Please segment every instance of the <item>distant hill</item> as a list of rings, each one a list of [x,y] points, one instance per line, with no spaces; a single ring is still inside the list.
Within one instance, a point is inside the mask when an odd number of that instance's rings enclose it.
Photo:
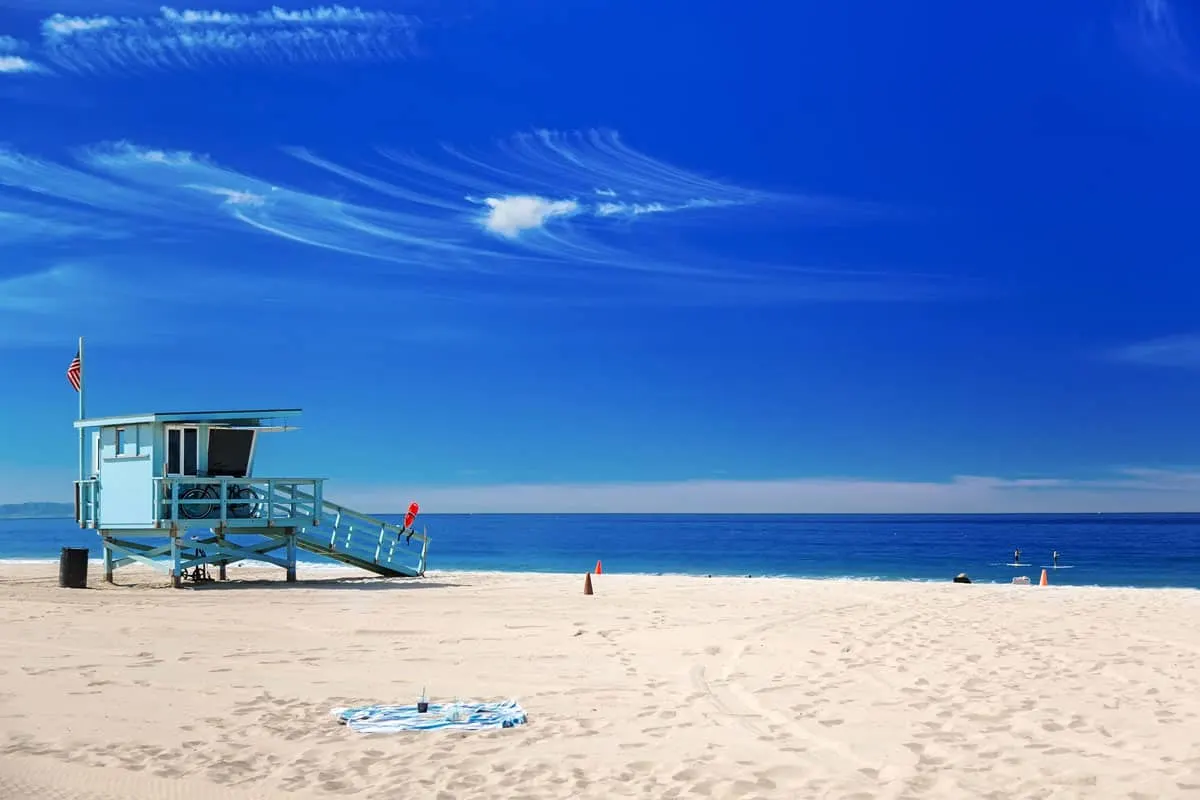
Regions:
[[[0,504],[0,519],[35,518],[73,518],[75,511],[72,503],[43,502],[27,502],[15,504]]]

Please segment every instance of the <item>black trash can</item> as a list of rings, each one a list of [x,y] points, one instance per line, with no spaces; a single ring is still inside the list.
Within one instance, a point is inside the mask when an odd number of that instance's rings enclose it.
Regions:
[[[60,558],[59,583],[60,587],[75,588],[86,588],[89,550],[88,548],[78,548],[62,547]]]

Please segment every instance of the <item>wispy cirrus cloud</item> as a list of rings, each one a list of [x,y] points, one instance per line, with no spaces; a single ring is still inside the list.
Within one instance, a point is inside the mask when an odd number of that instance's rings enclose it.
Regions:
[[[592,293],[615,289],[617,283],[637,274],[666,291],[706,289],[719,298],[896,299],[927,297],[941,289],[931,279],[892,273],[758,262],[720,254],[687,238],[717,226],[734,225],[769,207],[793,226],[810,220],[855,213],[856,204],[834,199],[754,189],[718,181],[650,157],[631,148],[614,132],[561,133],[543,131],[511,137],[486,155],[445,147],[442,159],[432,160],[393,150],[381,150],[382,160],[370,166],[346,166],[301,148],[287,149],[295,159],[341,180],[333,193],[317,193],[242,172],[192,152],[159,150],[121,142],[87,147],[77,153],[78,166],[63,164],[0,149],[0,210],[13,200],[38,203],[50,220],[66,209],[100,216],[103,230],[148,228],[166,223],[192,231],[231,229],[371,260],[396,269],[453,276],[490,275],[500,280],[531,279],[584,286]],[[655,228],[667,219],[674,222],[669,243],[655,234]]]
[[[945,481],[900,481],[823,477],[770,480],[696,480],[570,484],[513,484],[462,486],[437,486],[396,483],[384,486],[345,485],[337,495],[350,505],[382,512],[396,511],[396,497],[419,497],[423,508],[432,513],[770,513],[957,513],[1177,512],[1200,511],[1200,472],[1195,470],[1125,469],[1105,478],[1012,478],[981,476],[957,476]]]
[[[49,266],[21,267],[6,257],[0,268],[0,347],[41,345],[63,340],[66,326],[77,330],[82,321],[89,317],[89,308],[96,299],[103,301],[109,298],[114,285],[106,282],[104,275],[75,263],[56,263]],[[109,324],[118,334],[122,327],[102,320],[101,325]]]
[[[1192,80],[1200,79],[1191,47],[1188,43],[1189,33],[1199,22],[1187,8],[1169,0],[1127,0],[1128,4],[1117,23],[1118,35],[1129,50],[1150,69],[1166,72]]]
[[[221,306],[240,305],[257,306],[285,281],[267,276],[255,282],[255,292],[224,293],[217,299],[200,292],[181,291],[181,287],[209,281],[216,284],[233,283],[237,277],[225,270],[188,265],[186,256],[170,263],[154,261],[155,270],[146,269],[148,259],[136,256],[109,260],[89,256],[55,261],[26,269],[14,268],[6,263],[0,270],[0,316],[27,315],[27,319],[43,317],[59,325],[68,318],[76,324],[91,324],[94,317],[113,317],[118,326],[133,326],[137,323],[126,314],[110,315],[88,313],[97,307],[115,301],[133,308],[143,308],[160,303],[170,303],[172,308],[179,310],[197,307],[214,300]]]
[[[1134,469],[1122,470],[1104,478],[1032,479],[961,475],[942,481],[914,481],[821,477],[769,480],[707,479],[649,482],[435,485],[398,481],[384,485],[365,485],[335,478],[337,498],[348,505],[381,513],[403,513],[397,498],[418,498],[425,513],[771,513],[972,514],[1200,512],[1200,472],[1195,469]],[[11,470],[16,480],[0,483],[0,504],[61,498],[63,484],[70,486],[71,472],[23,467]]]
[[[0,246],[28,242],[35,242],[84,236],[105,236],[103,228],[97,227],[98,219],[57,211],[51,217],[47,208],[29,204],[25,211],[19,210],[20,206],[6,210],[0,210]],[[109,231],[108,237],[121,235],[116,231]]]
[[[1110,351],[1107,355],[1113,360],[1130,363],[1163,367],[1200,368],[1200,333],[1190,333],[1158,338],[1126,345]]]
[[[134,343],[178,335],[190,327],[177,319],[211,307],[213,312],[227,311],[238,303],[262,309],[263,289],[269,291],[270,281],[263,281],[254,293],[224,293],[219,298],[203,292],[181,291],[181,287],[192,287],[227,278],[230,285],[236,285],[235,278],[188,265],[186,257],[177,262],[160,260],[149,270],[135,258],[115,259],[111,264],[90,255],[71,259],[44,259],[7,257],[0,265],[0,347],[21,347],[59,342],[82,333],[108,343]],[[234,313],[224,324],[236,326],[251,315]],[[171,307],[172,314],[147,313],[147,309]],[[116,313],[96,313],[97,308],[117,309]]]
[[[58,298],[68,292],[82,278],[86,278],[86,273],[68,266],[57,266],[52,268],[8,275],[0,278],[0,312],[40,312],[46,309],[48,298]]]
[[[252,62],[284,65],[330,62],[378,62],[404,58],[414,52],[417,18],[391,11],[332,5],[290,11],[276,6],[264,11],[179,10],[163,5],[155,16],[81,15],[54,14],[41,21],[41,41],[35,55],[58,71],[81,73],[122,73],[196,68]],[[12,54],[5,58],[14,65],[20,61],[35,66],[33,62]]]
[[[256,341],[295,341],[294,321],[298,309],[319,308],[339,315],[338,333],[376,344],[403,342],[454,346],[472,343],[481,334],[469,323],[444,316],[429,303],[430,298],[404,284],[374,284],[350,280],[330,281],[326,275],[295,272],[255,273],[253,263],[229,256],[217,265],[187,252],[144,254],[126,250],[117,256],[90,255],[61,260],[9,256],[0,260],[0,349],[56,344],[80,334],[102,344],[187,343],[195,337],[194,320],[217,320],[226,335],[252,337]],[[397,308],[405,308],[403,325],[379,325],[377,320],[393,318]],[[114,313],[97,313],[97,309],[111,309]],[[170,313],[156,313],[153,309],[169,309]],[[228,290],[209,291],[212,286]]]

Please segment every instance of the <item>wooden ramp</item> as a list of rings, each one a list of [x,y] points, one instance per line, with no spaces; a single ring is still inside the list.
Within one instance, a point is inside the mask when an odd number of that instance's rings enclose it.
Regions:
[[[425,532],[382,520],[350,509],[322,498],[318,509],[320,524],[312,527],[301,527],[296,530],[296,547],[386,577],[418,577],[424,574],[429,540]],[[316,498],[296,488],[292,493],[296,501],[316,504]]]

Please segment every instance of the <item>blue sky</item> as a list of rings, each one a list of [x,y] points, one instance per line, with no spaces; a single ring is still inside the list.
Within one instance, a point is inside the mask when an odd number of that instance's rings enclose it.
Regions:
[[[0,502],[68,498],[75,467],[75,396],[63,374],[82,334],[91,415],[201,407],[303,407],[302,428],[262,449],[260,471],[330,477],[329,496],[384,509],[420,499],[424,510],[974,511],[1200,509],[1200,333],[1194,187],[1200,182],[1200,12],[1159,0],[1075,0],[984,5],[957,2],[737,4],[678,0],[446,0],[354,6],[255,5],[245,0],[188,9],[138,2],[0,0],[0,415]]]

